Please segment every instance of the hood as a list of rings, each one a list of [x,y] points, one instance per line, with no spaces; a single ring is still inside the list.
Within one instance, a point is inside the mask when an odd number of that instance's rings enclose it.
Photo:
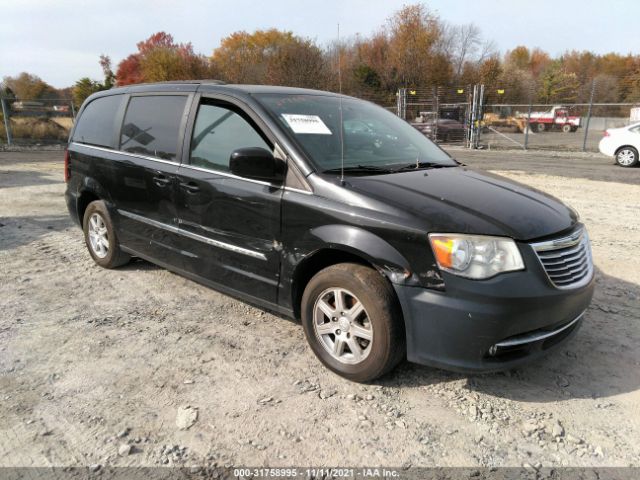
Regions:
[[[473,170],[466,167],[454,167],[423,170],[393,174],[348,178],[348,184],[357,192],[411,213],[424,222],[429,232],[449,232],[507,236],[519,240],[526,241],[552,235],[571,228],[578,220],[576,213],[557,199],[542,192],[493,174]]]

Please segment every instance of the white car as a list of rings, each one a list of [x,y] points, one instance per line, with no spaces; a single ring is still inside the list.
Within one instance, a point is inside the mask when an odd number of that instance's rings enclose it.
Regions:
[[[601,153],[608,156],[615,157],[617,164],[624,167],[632,167],[637,166],[640,162],[639,156],[640,146],[640,123],[635,123],[621,128],[607,129],[599,144],[599,149]]]

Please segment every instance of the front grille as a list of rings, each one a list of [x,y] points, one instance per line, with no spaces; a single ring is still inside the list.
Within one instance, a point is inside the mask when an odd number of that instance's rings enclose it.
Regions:
[[[550,280],[558,289],[574,288],[587,284],[593,274],[593,264],[589,239],[586,229],[582,226],[577,230],[567,236],[543,242],[539,242],[532,245]]]

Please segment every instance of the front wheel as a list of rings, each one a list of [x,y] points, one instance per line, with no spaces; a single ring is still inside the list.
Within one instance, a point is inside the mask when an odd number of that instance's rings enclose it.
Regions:
[[[640,163],[638,155],[638,150],[633,147],[622,147],[616,154],[616,163],[623,167],[635,167]]]
[[[565,124],[563,125],[562,126],[562,132],[565,133],[569,133],[573,131],[573,129],[571,125],[569,124]]]
[[[390,371],[405,357],[405,347],[404,326],[400,309],[392,287],[377,271],[362,265],[351,263],[344,263],[331,266],[317,273],[310,281],[304,291],[301,308],[303,329],[308,342],[318,359],[332,371],[348,379],[359,382],[367,382],[375,379]]]

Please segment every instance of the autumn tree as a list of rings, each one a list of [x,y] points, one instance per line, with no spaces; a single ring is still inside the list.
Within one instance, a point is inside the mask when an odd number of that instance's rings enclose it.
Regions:
[[[327,71],[323,52],[312,41],[296,36],[291,31],[270,30],[258,30],[252,33],[241,31],[233,33],[222,40],[220,46],[214,50],[211,61],[223,79],[231,83],[266,84],[274,84],[315,88],[323,88],[326,84]]]
[[[57,97],[57,91],[50,85],[37,76],[26,72],[24,72],[14,77],[8,76],[3,79],[4,86],[10,89],[18,100],[37,100]]]
[[[442,26],[438,17],[427,9],[423,3],[405,6],[393,15],[388,21],[387,27],[389,39],[389,65],[396,73],[398,85],[418,86],[446,82],[450,79],[452,67],[449,62],[445,61],[443,54],[436,51],[436,47],[442,35]]]
[[[497,86],[499,77],[502,73],[502,66],[500,60],[497,56],[492,56],[481,63],[478,70],[479,79],[480,83],[482,83],[493,86]]]
[[[365,39],[358,39],[352,46],[353,51],[351,69],[351,74],[355,83],[355,88],[366,88],[391,90],[396,87],[395,71],[389,67],[390,46],[390,42],[388,37],[384,31],[378,31],[370,37]]]
[[[115,76],[116,81],[118,85],[125,85],[134,83],[179,80],[201,79],[210,77],[212,72],[208,61],[204,56],[195,53],[191,43],[176,43],[171,35],[164,32],[158,32],[147,39],[137,44],[138,52],[130,55],[119,63]]]
[[[145,82],[144,81],[140,65],[140,55],[136,53],[130,55],[118,64],[116,75],[116,83],[120,86]]]
[[[624,100],[627,102],[635,102],[640,104],[640,69],[637,71],[630,75],[626,78],[624,83],[625,89],[625,95]]]
[[[327,75],[323,53],[318,47],[308,40],[297,39],[296,41],[283,45],[274,51],[266,65],[265,80],[268,84],[293,86],[319,89],[326,85]]]

